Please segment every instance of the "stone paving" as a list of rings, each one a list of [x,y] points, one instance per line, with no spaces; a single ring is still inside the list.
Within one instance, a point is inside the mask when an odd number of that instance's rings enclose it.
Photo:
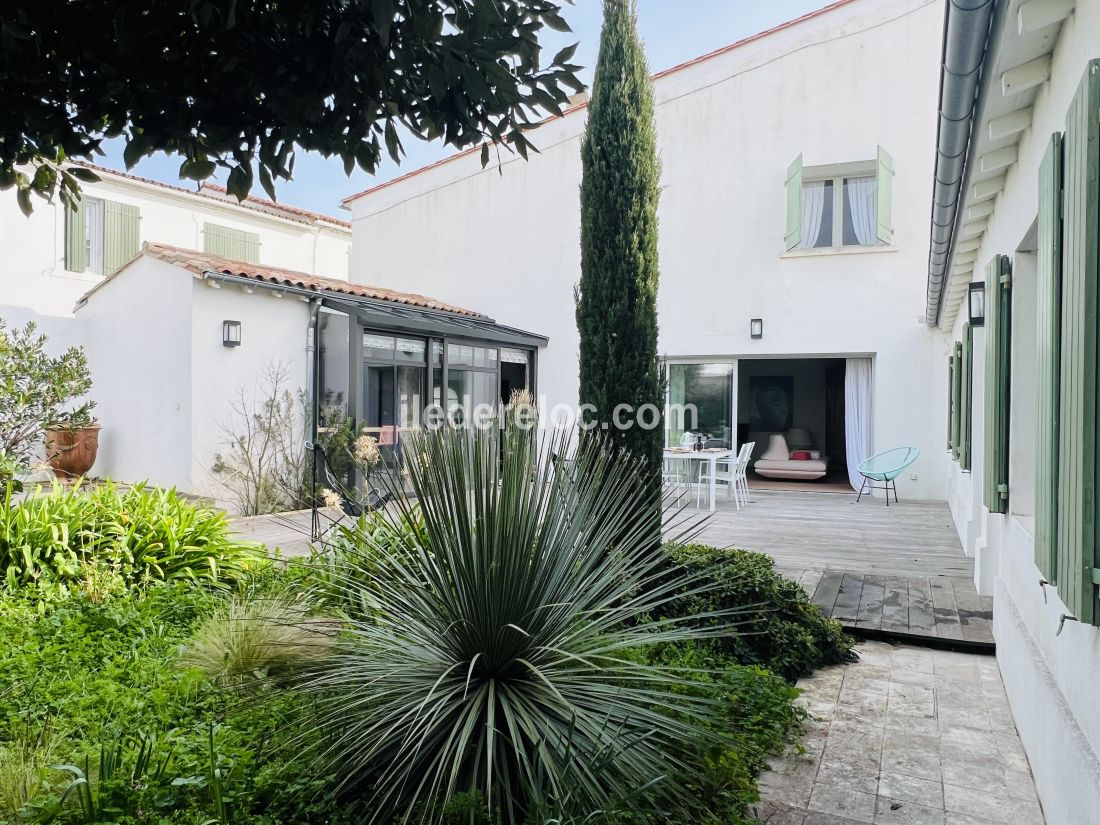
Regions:
[[[829,668],[799,682],[810,717],[802,743],[804,751],[773,760],[772,769],[761,776],[761,802],[754,813],[769,825],[854,825],[858,823],[909,825],[1045,825],[1030,769],[1014,725],[996,661],[988,656],[874,642],[860,644],[860,663]]]

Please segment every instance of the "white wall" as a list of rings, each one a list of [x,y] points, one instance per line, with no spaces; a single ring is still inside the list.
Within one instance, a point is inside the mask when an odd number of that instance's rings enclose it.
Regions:
[[[937,0],[864,0],[657,79],[655,87],[663,185],[660,208],[660,353],[669,357],[859,355],[874,356],[874,447],[917,444],[923,455],[913,469],[920,481],[906,483],[910,498],[943,498],[946,466],[943,417],[926,415],[928,399],[944,400],[946,343],[919,322],[925,284],[943,7]],[[579,279],[579,150],[585,108],[541,126],[531,137],[542,152],[525,163],[509,156],[482,171],[476,151],[353,200],[353,280],[421,292],[487,313],[503,323],[548,335],[551,343],[539,362],[539,390],[553,403],[577,403],[577,340],[572,289]],[[892,248],[844,254],[784,255],[785,172],[799,152],[807,166],[873,160],[880,143],[895,159],[893,212],[896,235]],[[749,319],[764,318],[764,339],[750,340]]]
[[[192,403],[190,338],[192,317],[190,273],[152,258],[141,258],[97,291],[77,316],[86,333],[86,347],[94,384],[90,397],[96,401],[101,428],[99,452],[92,473],[128,482],[147,480],[153,484],[191,489],[191,429]]]
[[[1065,129],[1065,115],[1089,59],[1100,57],[1100,3],[1078,1],[1073,15],[1065,21],[1053,57],[1051,80],[1042,87],[1033,105],[1033,122],[1019,142],[1017,163],[1008,171],[1004,191],[999,195],[979,252],[977,278],[995,253],[1014,256],[1013,355],[1010,460],[1010,514],[989,514],[981,504],[983,334],[976,336],[975,383],[975,449],[972,474],[962,474],[953,463],[949,483],[951,508],[965,545],[975,554],[979,588],[994,595],[994,627],[998,658],[1014,714],[1036,781],[1048,823],[1074,825],[1094,822],[1100,810],[1100,705],[1095,698],[1100,679],[1100,629],[1070,621],[1057,636],[1060,615],[1068,611],[1053,587],[1040,588],[1041,573],[1034,562],[1033,477],[1036,405],[1034,282],[1034,267],[1015,252],[1026,242],[1038,211],[1038,168],[1051,133]],[[960,339],[964,319],[959,318],[951,335]]]
[[[190,347],[192,365],[191,388],[194,407],[191,424],[190,472],[193,492],[213,497],[223,504],[229,504],[223,484],[209,472],[216,454],[224,451],[229,433],[242,433],[241,420],[232,408],[240,402],[243,391],[245,404],[252,405],[265,396],[267,367],[283,365],[287,371],[285,388],[295,396],[307,389],[307,336],[310,320],[310,305],[292,296],[275,299],[270,291],[260,289],[249,295],[234,286],[223,285],[217,290],[196,279],[193,283],[193,310]],[[226,348],[222,342],[222,322],[228,319],[241,321],[242,342],[239,347]]]
[[[138,206],[141,214],[140,240],[159,242],[197,250],[203,249],[203,223],[208,222],[260,234],[259,263],[335,278],[347,278],[351,234],[339,227],[315,225],[274,216],[254,209],[166,187],[102,174],[100,183],[82,184],[84,194]],[[29,309],[46,316],[71,317],[75,303],[81,295],[102,279],[94,274],[67,272],[64,263],[65,208],[58,200],[52,204],[36,200],[34,212],[28,219],[19,210],[11,192],[0,198],[0,240],[5,251],[5,265],[0,273],[0,317],[15,313],[13,308]]]

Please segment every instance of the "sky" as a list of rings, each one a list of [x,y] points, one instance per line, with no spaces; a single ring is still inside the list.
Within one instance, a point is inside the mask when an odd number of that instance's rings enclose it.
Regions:
[[[651,71],[658,72],[824,6],[831,0],[638,0],[638,23]],[[343,198],[455,153],[455,149],[440,142],[424,142],[410,136],[403,144],[407,153],[399,167],[384,155],[384,163],[374,177],[357,169],[348,177],[339,158],[326,159],[315,153],[297,153],[294,180],[275,182],[279,201],[318,212],[347,217],[339,205]],[[575,0],[571,6],[563,0],[563,15],[573,30],[571,34],[545,30],[542,40],[548,59],[559,49],[575,42],[579,45],[573,61],[584,67],[580,78],[589,84],[597,55],[602,11],[602,0]],[[129,172],[175,185],[193,185],[177,177],[181,158],[159,154],[142,160]],[[123,141],[117,140],[103,143],[106,155],[95,162],[110,168],[126,170],[122,160]],[[225,172],[220,170],[213,180],[224,183]],[[537,147],[537,130],[529,136]],[[258,184],[253,194],[265,196]]]

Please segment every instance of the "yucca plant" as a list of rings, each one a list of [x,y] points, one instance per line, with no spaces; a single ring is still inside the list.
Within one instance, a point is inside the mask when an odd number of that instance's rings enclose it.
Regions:
[[[702,748],[717,743],[716,706],[684,673],[650,664],[644,652],[650,646],[733,632],[734,612],[667,619],[663,613],[674,596],[703,586],[701,577],[669,566],[654,532],[652,486],[639,476],[637,461],[585,433],[574,448],[565,434],[545,438],[539,451],[534,430],[509,425],[504,434],[447,430],[403,436],[411,496],[399,494],[384,515],[392,530],[362,530],[358,551],[346,551],[340,585],[348,591],[347,603],[372,605],[371,615],[354,616],[331,652],[297,687],[315,702],[324,759],[342,791],[364,799],[375,821],[441,820],[443,807],[457,794],[480,793],[495,820],[517,824],[563,803],[596,811],[641,794],[647,800],[682,812],[693,805],[681,783],[669,779],[697,763]]]

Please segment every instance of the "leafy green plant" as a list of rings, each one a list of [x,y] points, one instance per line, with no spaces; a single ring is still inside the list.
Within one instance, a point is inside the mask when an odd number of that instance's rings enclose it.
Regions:
[[[0,510],[0,562],[8,589],[43,581],[78,582],[91,570],[110,572],[128,584],[184,579],[219,586],[238,581],[264,562],[257,547],[231,538],[225,513],[192,503],[173,490],[149,488],[139,485],[125,490],[110,482],[88,489],[79,485],[69,488],[56,484],[47,492],[38,490],[16,503],[8,490]]]
[[[317,660],[329,653],[336,630],[333,624],[320,619],[310,620],[307,611],[301,603],[285,597],[266,598],[253,595],[249,597],[235,597],[199,626],[186,648],[183,659],[185,665],[199,668],[214,683],[223,687],[242,687],[278,677]]]
[[[94,401],[69,409],[74,401],[90,391],[92,384],[86,356],[80,347],[71,347],[57,357],[46,352],[47,336],[38,333],[35,322],[28,322],[24,327],[8,330],[4,321],[0,318],[0,451],[10,463],[24,468],[41,441],[43,427],[58,423],[68,418],[90,419]]]
[[[459,793],[478,790],[503,822],[518,823],[530,812],[568,794],[592,810],[632,789],[684,813],[700,802],[667,778],[697,757],[701,740],[721,741],[714,700],[702,692],[679,691],[690,680],[676,669],[655,665],[633,653],[658,645],[731,634],[736,611],[716,611],[712,625],[699,630],[700,616],[654,619],[682,589],[709,588],[700,575],[669,570],[649,514],[655,506],[632,458],[585,434],[573,448],[562,433],[535,450],[535,431],[506,428],[503,449],[496,431],[458,432],[450,430],[412,434],[406,450],[408,482],[415,498],[401,496],[382,514],[400,541],[374,540],[347,557],[353,572],[340,580],[352,603],[373,603],[373,615],[351,620],[329,656],[296,686],[316,704],[319,732],[326,742],[327,766],[346,793],[361,797],[371,810],[370,820],[423,818],[438,822],[443,807]],[[406,529],[423,519],[422,535]]]
[[[674,562],[708,577],[714,583],[712,588],[687,594],[676,606],[676,610],[691,614],[734,608],[748,610],[748,620],[739,636],[710,641],[711,647],[742,664],[759,665],[792,682],[824,665],[855,661],[854,640],[844,633],[840,623],[825,616],[799,585],[775,572],[774,561],[765,554],[735,549],[720,549],[700,544],[668,545],[667,550]]]

